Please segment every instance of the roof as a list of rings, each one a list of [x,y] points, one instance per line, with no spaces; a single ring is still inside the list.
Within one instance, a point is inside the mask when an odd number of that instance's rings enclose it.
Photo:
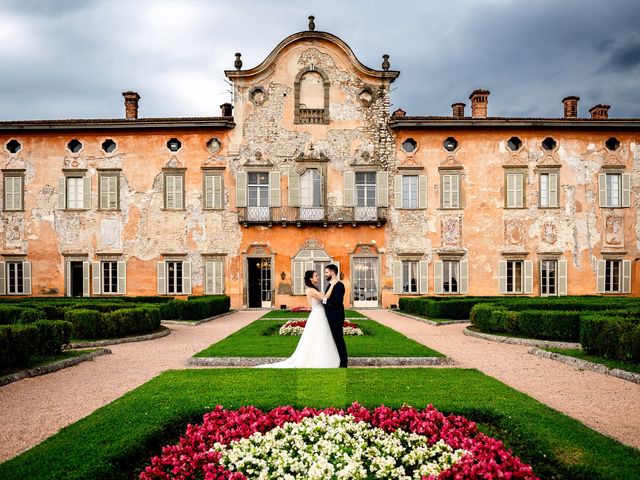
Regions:
[[[227,129],[235,126],[233,117],[183,117],[181,118],[167,118],[111,119],[78,119],[44,120],[6,121],[0,121],[0,132],[33,131],[80,130],[101,130],[122,129],[126,130],[153,129],[196,128],[206,128]]]
[[[391,129],[412,128],[510,128],[516,127],[521,128],[547,128],[612,129],[640,129],[640,118],[607,119],[575,118],[536,118],[514,117],[498,117],[476,118],[468,117],[456,118],[449,116],[405,116],[401,117],[391,117],[389,124]]]

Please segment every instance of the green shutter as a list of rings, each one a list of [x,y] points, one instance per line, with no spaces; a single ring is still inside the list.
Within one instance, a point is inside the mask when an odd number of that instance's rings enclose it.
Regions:
[[[622,293],[627,293],[627,294],[631,292],[631,261],[627,260],[622,260]]]
[[[558,278],[557,276],[558,284],[558,295],[562,296],[567,295],[567,264],[566,260],[558,260],[557,264],[558,272]]]
[[[243,208],[247,206],[247,172],[237,172],[236,181],[236,208]]]
[[[428,294],[428,261],[419,261],[419,294]]]
[[[101,263],[99,262],[92,262],[92,281],[93,285],[92,292],[95,295],[99,295],[101,292],[101,284],[102,286],[101,277],[101,267],[100,269]]]
[[[32,266],[30,262],[22,262],[23,266],[23,293],[26,295],[31,295],[32,291],[31,285],[32,281],[31,276],[32,278]]]
[[[443,273],[443,261],[435,261],[434,272],[434,289],[436,294],[443,294],[443,281],[442,277]]]
[[[402,282],[403,284],[402,272],[403,274],[403,266],[401,261],[393,261],[393,293],[398,294],[403,293]]]
[[[157,290],[158,294],[166,294],[166,265],[164,261],[160,261],[162,262],[157,262]]]
[[[344,172],[344,200],[343,205],[346,207],[350,207],[354,206],[355,175],[354,172]]]
[[[117,261],[117,282],[118,294],[126,294],[126,262],[122,261]]]
[[[420,175],[419,178],[419,205],[418,205],[420,209],[426,209],[428,204],[427,196],[428,194],[428,179],[426,175]]]
[[[598,175],[599,197],[599,203],[600,207],[607,207],[607,189],[606,174],[602,173]]]
[[[597,269],[597,293],[605,293],[605,288],[606,260],[598,260]]]
[[[622,207],[630,207],[631,202],[630,201],[631,183],[630,174],[626,173],[622,173]]]
[[[269,172],[269,181],[270,203],[271,207],[281,207],[281,177],[280,172]]]
[[[402,196],[403,190],[403,175],[395,175],[395,207],[398,209],[403,208],[403,200]]]
[[[191,279],[191,263],[186,261],[183,264],[183,268],[182,291],[183,294],[192,294]]]
[[[288,202],[289,206],[294,207],[298,207],[300,204],[300,177],[295,170],[291,168],[288,173]]]
[[[505,294],[507,289],[507,262],[505,261],[500,261],[499,264],[499,293],[501,294]]]
[[[59,177],[58,180],[58,209],[62,209],[62,210],[66,209],[66,178],[64,177]]]
[[[388,207],[388,172],[377,172],[376,176],[377,186],[376,190],[377,196],[377,200],[376,205],[379,207]]]

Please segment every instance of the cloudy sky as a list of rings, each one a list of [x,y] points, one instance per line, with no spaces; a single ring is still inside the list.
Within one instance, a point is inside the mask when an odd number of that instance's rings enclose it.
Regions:
[[[410,115],[449,115],[452,102],[465,101],[475,88],[490,89],[489,112],[491,116],[561,117],[561,99],[569,94],[581,96],[579,116],[588,116],[588,108],[598,103],[611,104],[611,117],[640,117],[640,8],[637,0],[523,0],[369,1],[325,0],[288,1],[228,0],[0,0],[0,120],[78,118],[123,118],[122,90],[135,90],[141,94],[140,117],[218,116],[220,104],[230,99],[223,69],[233,68],[234,52],[241,52],[245,69],[258,65],[284,37],[307,28],[307,15],[316,15],[316,29],[333,33],[349,44],[363,64],[380,69],[381,54],[389,53],[392,67],[401,71],[392,94],[392,110],[402,107]]]

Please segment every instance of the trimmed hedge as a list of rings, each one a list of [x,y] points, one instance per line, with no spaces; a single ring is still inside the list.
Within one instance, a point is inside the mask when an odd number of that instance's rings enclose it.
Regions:
[[[34,323],[37,328],[39,337],[37,353],[41,355],[49,356],[61,353],[64,347],[69,344],[73,328],[73,324],[66,321],[56,320],[52,321],[48,320],[41,320]]]
[[[216,296],[207,296],[191,297],[187,300],[173,300],[163,304],[159,305],[161,318],[175,320],[200,320],[221,314],[229,311],[230,307],[230,297],[222,295]]]
[[[0,366],[5,367],[24,365],[29,361],[31,355],[35,354],[38,347],[39,340],[38,329],[35,325],[0,325]]]
[[[25,324],[30,323],[47,318],[45,311],[39,308],[35,308],[13,305],[0,305],[0,324],[4,325],[17,324]]]
[[[580,340],[583,350],[589,354],[606,357],[632,363],[640,363],[640,319],[634,317],[610,316],[596,313],[582,316],[580,328]]]
[[[65,319],[74,324],[74,337],[81,339],[101,339],[148,333],[156,331],[160,328],[160,312],[158,307],[152,306],[141,306],[129,308],[122,308],[118,310],[103,313],[92,309],[71,309],[66,312]]]

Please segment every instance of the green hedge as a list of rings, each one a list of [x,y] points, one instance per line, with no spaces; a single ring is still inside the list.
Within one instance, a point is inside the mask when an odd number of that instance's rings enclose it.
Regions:
[[[41,355],[49,356],[61,353],[64,347],[69,344],[73,328],[73,324],[66,321],[56,320],[52,321],[48,320],[41,320],[34,323],[38,330],[38,347],[37,352]]]
[[[580,332],[580,340],[583,350],[589,354],[606,357],[633,363],[640,363],[640,318],[629,316],[610,316],[599,313],[583,315],[581,319]]]
[[[73,326],[69,322],[61,321],[50,321],[43,320],[30,324],[0,325],[0,367],[26,366],[32,357],[41,355],[50,356],[61,352],[64,346],[68,344]]]
[[[163,304],[159,305],[161,318],[169,320],[200,320],[221,314],[229,311],[230,307],[230,297],[222,295],[216,296],[209,296],[191,297],[187,300],[173,300]]]
[[[66,312],[65,319],[74,324],[74,337],[80,339],[101,339],[148,333],[156,331],[160,328],[160,312],[158,307],[152,306],[140,306],[138,307],[126,308],[104,313],[89,309],[71,309]]]
[[[17,324],[23,324],[32,323],[39,320],[46,319],[46,313],[43,309],[12,305],[0,305],[0,324],[4,325]]]

